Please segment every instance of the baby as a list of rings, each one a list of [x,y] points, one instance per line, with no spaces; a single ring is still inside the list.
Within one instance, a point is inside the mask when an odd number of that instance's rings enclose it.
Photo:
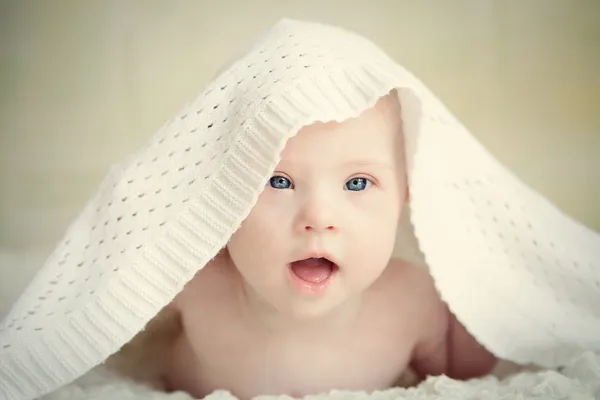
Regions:
[[[559,212],[495,161],[420,82],[376,47],[352,33],[317,24],[284,20],[223,72],[154,135],[150,143],[111,172],[0,326],[0,399],[30,400],[60,388],[53,398],[113,393],[117,399],[136,394],[136,388],[94,377],[70,384],[102,362],[116,372],[165,392],[184,391],[197,398],[223,389],[244,400],[261,395],[305,396],[339,390],[372,392],[406,384],[407,373],[419,379],[444,374],[458,380],[481,376],[493,371],[498,360],[476,340],[504,359],[550,368],[570,365],[581,350],[597,350],[600,333],[600,298],[593,282],[598,280],[599,236]],[[412,221],[429,270],[392,256],[409,198]],[[472,331],[470,335],[449,309]]]
[[[444,374],[457,379],[465,379],[490,373],[497,359],[471,337],[442,302],[427,271],[399,259],[391,259],[399,220],[409,195],[403,157],[402,126],[398,97],[393,91],[358,117],[344,122],[318,123],[305,127],[287,143],[279,163],[252,211],[227,245],[209,265],[203,268],[167,308],[180,317],[182,330],[168,351],[168,360],[161,374],[168,391],[183,390],[198,398],[220,389],[227,390],[244,400],[262,394],[285,394],[298,397],[337,389],[373,391],[394,386],[410,367],[419,377]]]

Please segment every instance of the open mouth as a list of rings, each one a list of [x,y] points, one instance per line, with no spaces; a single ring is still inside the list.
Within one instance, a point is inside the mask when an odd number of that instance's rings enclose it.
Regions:
[[[309,258],[296,261],[290,264],[290,270],[295,277],[309,285],[320,285],[326,283],[335,273],[339,269],[336,264],[326,258]]]

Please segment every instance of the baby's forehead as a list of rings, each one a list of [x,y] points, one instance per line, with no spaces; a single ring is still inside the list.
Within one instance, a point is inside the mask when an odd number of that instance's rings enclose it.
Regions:
[[[342,149],[349,155],[354,151],[369,153],[370,150],[381,156],[385,156],[385,150],[397,149],[396,145],[402,137],[402,127],[399,104],[396,96],[392,93],[379,99],[375,105],[363,111],[356,117],[342,121],[318,122],[302,127],[287,143],[282,154],[282,158],[295,157],[306,155],[310,155],[323,150],[336,154]]]

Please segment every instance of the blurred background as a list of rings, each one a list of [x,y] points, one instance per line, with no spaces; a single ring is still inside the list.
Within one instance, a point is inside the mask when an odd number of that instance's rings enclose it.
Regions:
[[[112,165],[146,141],[165,121],[205,86],[221,65],[282,17],[320,21],[354,30],[371,39],[423,80],[486,147],[519,176],[571,216],[600,231],[600,0],[438,0],[422,1],[400,0],[333,1],[235,0],[203,1],[164,0],[0,1],[0,318],[31,278]]]

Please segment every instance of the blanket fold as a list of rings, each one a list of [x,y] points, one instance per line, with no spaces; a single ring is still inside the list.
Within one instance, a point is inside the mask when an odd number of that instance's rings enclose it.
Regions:
[[[111,171],[0,326],[0,399],[27,400],[42,396],[76,380],[119,350],[182,290],[183,286],[221,250],[252,208],[277,163],[285,143],[303,127],[317,121],[341,121],[354,117],[394,90],[401,103],[410,196],[410,233],[423,256],[441,296],[470,333],[499,357],[521,363],[533,363],[549,368],[564,366],[587,351],[600,350],[600,235],[563,213],[501,165],[418,79],[368,40],[344,29],[316,23],[284,19],[269,30],[250,49],[223,71],[203,91],[151,137],[147,145]],[[543,376],[560,387],[560,378],[550,372]],[[435,385],[445,385],[440,377]]]
[[[465,381],[459,381],[443,376],[429,378],[417,387],[407,388],[395,388],[368,393],[364,392],[337,391],[304,397],[305,400],[350,400],[463,400],[467,399],[506,400],[520,399],[525,400],[594,400],[600,398],[600,355],[587,352],[568,363],[561,373],[554,371],[524,371],[516,372],[502,379],[493,376]],[[116,376],[104,368],[98,367],[76,381],[39,400],[192,400],[191,396],[183,392],[166,394]],[[238,400],[234,395],[226,391],[215,391],[204,400]],[[258,396],[253,400],[291,400],[289,396]]]

